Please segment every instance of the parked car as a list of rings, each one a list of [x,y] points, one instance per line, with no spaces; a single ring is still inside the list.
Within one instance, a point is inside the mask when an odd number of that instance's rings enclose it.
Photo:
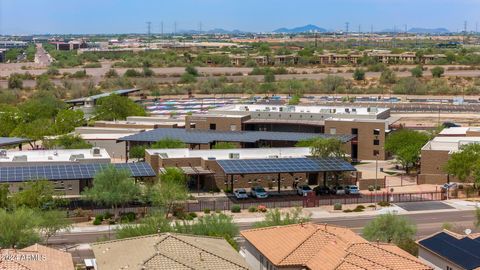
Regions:
[[[311,186],[305,185],[300,185],[298,186],[297,187],[297,194],[302,196],[306,196],[307,193],[312,192],[314,191],[309,187]]]
[[[242,189],[236,189],[234,192],[235,197],[238,199],[247,199],[248,197],[248,195],[245,189],[241,188]]]
[[[251,189],[251,196],[255,198],[267,198],[268,196],[268,194],[264,188],[260,186],[256,186]]]
[[[331,190],[333,190],[332,194],[340,195],[344,195],[345,194],[345,190],[343,186],[336,186]]]
[[[345,188],[345,193],[348,194],[356,195],[360,194],[360,192],[358,186],[354,185],[346,185]]]
[[[331,191],[329,187],[323,186],[318,186],[313,189],[317,196],[318,195],[327,195],[331,194]]]

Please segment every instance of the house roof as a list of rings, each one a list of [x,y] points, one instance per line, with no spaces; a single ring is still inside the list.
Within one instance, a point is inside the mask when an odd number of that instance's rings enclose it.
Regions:
[[[376,243],[370,243],[347,228],[324,224],[315,224],[307,223],[276,227],[271,227],[241,231],[242,236],[262,253],[272,263],[280,267],[299,266],[311,269],[409,269],[416,270],[433,269],[421,262],[416,258],[395,246]]]
[[[154,235],[137,237],[92,244],[92,248],[96,258],[96,263],[101,270],[134,269],[197,269],[205,270],[210,269],[214,270],[227,269],[249,269],[242,257],[222,238],[198,236],[165,233]]]
[[[480,234],[464,235],[460,235],[446,230],[444,230],[435,234],[422,239],[417,242],[420,246],[431,251],[441,257],[466,269],[475,269],[480,268],[480,253],[478,252],[480,249]]]
[[[2,259],[0,262],[0,269],[5,270],[73,270],[74,268],[71,254],[69,253],[37,244],[19,250],[7,249],[0,250],[0,255]]]

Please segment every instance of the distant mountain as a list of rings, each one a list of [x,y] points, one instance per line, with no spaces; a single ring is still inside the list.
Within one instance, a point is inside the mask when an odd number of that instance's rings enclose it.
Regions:
[[[415,33],[436,34],[445,34],[450,32],[448,29],[444,28],[412,28],[407,31],[410,33]]]
[[[239,34],[246,33],[246,32],[236,29],[232,30],[228,30],[220,28],[216,28],[209,30],[205,31],[193,30],[181,30],[177,33],[186,34]]]
[[[276,33],[299,33],[318,32],[329,32],[325,29],[317,26],[316,25],[308,24],[308,25],[292,28],[289,29],[284,27],[282,28],[277,29],[272,32]]]
[[[425,28],[415,27],[408,30],[407,31],[408,33],[419,34],[443,34],[450,33],[450,31],[448,29],[444,28]],[[395,32],[400,33],[404,32],[404,30],[400,28],[396,28],[398,29],[384,29],[378,32],[385,33],[393,33]]]

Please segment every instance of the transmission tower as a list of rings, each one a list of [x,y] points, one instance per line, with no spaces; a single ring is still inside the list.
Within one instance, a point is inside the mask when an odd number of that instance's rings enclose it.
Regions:
[[[147,26],[147,32],[148,46],[150,49],[151,33],[151,22],[149,21],[146,22]]]

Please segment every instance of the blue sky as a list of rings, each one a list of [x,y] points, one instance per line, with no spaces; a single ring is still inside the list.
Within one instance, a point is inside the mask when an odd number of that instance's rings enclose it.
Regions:
[[[143,0],[0,0],[0,34],[57,33],[146,33],[146,21],[152,21],[152,32],[160,32],[160,22],[164,21],[164,32],[171,32],[175,21],[178,29],[197,29],[200,21],[204,30],[215,28],[236,29],[247,31],[270,31],[280,27],[294,27],[311,23],[329,29],[344,29],[345,22],[350,22],[350,29],[357,29],[360,23],[363,29],[369,29],[372,24],[376,30],[391,28],[395,25],[402,29],[406,23],[409,27],[444,27],[453,31],[463,28],[463,21],[468,21],[469,29],[474,31],[476,22],[480,22],[480,0],[293,0]]]

